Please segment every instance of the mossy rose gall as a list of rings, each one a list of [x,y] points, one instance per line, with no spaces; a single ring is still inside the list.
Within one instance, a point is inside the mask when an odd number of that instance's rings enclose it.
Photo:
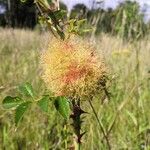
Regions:
[[[42,53],[41,58],[41,66],[43,70],[42,75],[42,77],[50,91],[56,96],[77,97],[82,99],[85,95],[86,96],[93,94],[98,91],[97,90],[99,85],[99,81],[102,80],[106,73],[106,67],[101,56],[96,50],[94,47],[84,40],[83,40],[78,37],[78,38],[73,37],[64,41],[57,39],[53,39],[50,41],[48,49]]]

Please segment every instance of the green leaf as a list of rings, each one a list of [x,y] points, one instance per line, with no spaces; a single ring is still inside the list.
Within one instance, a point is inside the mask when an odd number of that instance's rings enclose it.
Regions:
[[[71,110],[70,112],[70,107],[68,99],[67,99],[64,97],[57,97],[54,102],[54,103],[56,109],[65,119],[69,119],[70,114]]]
[[[18,106],[21,102],[22,104],[22,99],[18,97],[14,97],[9,96],[5,97],[2,103],[3,107],[6,109],[12,108]]]
[[[74,28],[77,21],[76,20],[76,19],[72,19],[68,21],[69,25],[69,28],[68,26],[70,33]]]
[[[63,18],[67,13],[65,10],[58,10],[54,12],[54,14],[57,20],[59,20]]]
[[[87,20],[88,19],[80,19],[82,20],[78,20],[77,23],[77,24],[79,27],[84,24]]]
[[[48,108],[49,100],[49,96],[44,96],[42,99],[37,102],[38,105],[41,109],[42,110],[45,112],[48,112]]]
[[[33,98],[34,97],[32,85],[31,84],[27,82],[28,83],[23,84],[25,85],[19,86],[19,90],[23,95],[32,97]]]
[[[15,122],[17,126],[19,122],[23,117],[24,113],[26,112],[29,107],[31,103],[30,101],[26,102],[25,102],[21,104],[16,108],[15,117]]]

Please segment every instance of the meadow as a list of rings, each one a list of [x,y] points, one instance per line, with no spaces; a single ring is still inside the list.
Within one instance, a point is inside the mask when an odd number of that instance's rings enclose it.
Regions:
[[[146,37],[143,39],[132,43],[123,41],[119,38],[104,34],[102,34],[95,38],[95,47],[103,53],[105,61],[109,70],[109,77],[110,79],[107,86],[110,93],[110,98],[105,97],[103,102],[101,97],[96,97],[92,102],[98,115],[100,121],[106,133],[112,150],[150,150],[150,41],[150,37]],[[13,29],[0,29],[0,103],[6,95],[10,95],[14,96],[18,94],[17,87],[27,81],[32,84],[38,96],[42,96],[45,91],[45,85],[40,76],[41,70],[39,66],[39,54],[46,48],[51,36],[47,33],[41,33],[36,31]],[[69,138],[71,135],[69,125],[64,125],[65,123],[63,119],[54,108],[54,106],[50,104],[50,110],[48,114],[44,114],[37,106],[33,106],[26,114],[23,120],[16,129],[13,116],[14,111],[6,110],[0,105],[0,149],[5,150],[62,150],[67,139],[69,146]],[[83,139],[82,150],[107,150],[108,148],[100,128],[90,108],[88,103],[83,103],[82,107],[88,113],[84,121],[83,131],[87,131]],[[88,37],[84,40],[90,40]]]

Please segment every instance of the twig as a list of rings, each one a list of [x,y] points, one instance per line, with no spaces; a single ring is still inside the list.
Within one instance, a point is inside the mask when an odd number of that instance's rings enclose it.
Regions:
[[[72,100],[73,112],[70,117],[71,117],[73,121],[72,125],[74,129],[75,137],[76,135],[75,140],[75,149],[80,150],[81,148],[81,143],[82,143],[81,141],[83,140],[81,140],[83,136],[85,133],[86,132],[81,133],[81,126],[82,122],[81,117],[82,114],[87,113],[83,111],[80,106],[80,99],[76,100],[72,99],[74,100]]]

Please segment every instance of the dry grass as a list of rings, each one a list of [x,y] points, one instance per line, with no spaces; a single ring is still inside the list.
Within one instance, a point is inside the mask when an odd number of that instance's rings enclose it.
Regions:
[[[100,97],[96,97],[93,102],[99,117],[106,131],[109,131],[108,137],[113,150],[122,150],[126,149],[131,150],[150,150],[150,116],[149,118],[150,110],[150,66],[150,46],[149,39],[144,39],[133,44],[128,43],[124,43],[119,39],[107,35],[103,35],[96,39],[96,45],[104,54],[105,60],[110,69],[111,77],[109,77],[114,79],[107,85],[111,94],[111,98],[109,102],[105,99],[105,102],[102,106]],[[39,95],[44,93],[45,86],[40,78],[39,59],[39,52],[46,47],[49,38],[49,34],[41,34],[37,32],[22,30],[0,29],[0,102],[7,95],[16,95],[17,87],[18,85],[27,81],[31,82]],[[40,149],[53,149],[62,150],[62,146],[64,143],[65,135],[63,127],[62,129],[63,119],[53,110],[53,106],[51,106],[49,115],[44,115],[36,106],[31,110],[29,111],[17,130],[14,126],[13,112],[7,112],[0,107],[0,149],[14,150],[19,149]],[[90,113],[85,117],[84,128],[87,132],[84,137],[83,146],[83,150],[107,150],[106,142],[102,143],[103,136],[89,107],[88,103],[84,103],[84,109]]]

